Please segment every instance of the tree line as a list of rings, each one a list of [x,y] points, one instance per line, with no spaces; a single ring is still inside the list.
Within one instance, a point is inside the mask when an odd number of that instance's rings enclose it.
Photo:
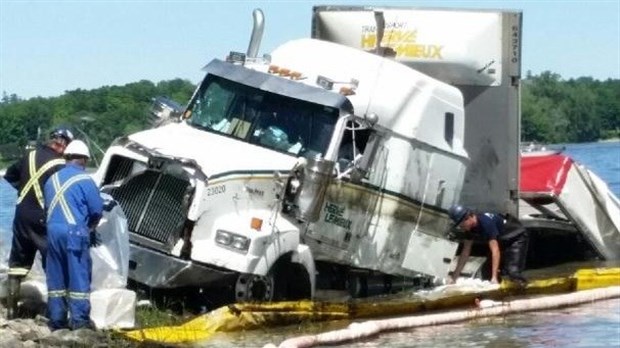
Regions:
[[[97,147],[104,150],[118,137],[142,130],[149,126],[149,111],[155,97],[166,96],[174,100],[183,102],[188,101],[196,86],[187,80],[176,79],[156,83],[144,80],[122,86],[107,86],[91,90],[80,89],[69,91],[58,97],[37,97],[24,100],[14,94],[8,95],[4,92],[0,104],[0,169],[20,155],[27,146],[39,142],[44,142],[52,128],[59,126],[66,126],[75,132],[76,137],[85,140],[91,149],[91,154],[99,161],[103,154],[97,151]]]
[[[608,79],[604,81],[595,80],[589,77],[584,77],[563,81],[560,75],[546,71],[537,76],[532,76],[529,72],[522,82],[522,101],[521,140],[555,144],[562,143],[575,143],[590,142],[607,139],[620,138],[620,79]]]
[[[115,138],[149,127],[149,110],[155,97],[166,96],[182,104],[188,101],[196,86],[187,80],[175,79],[156,83],[144,80],[122,86],[107,86],[91,90],[80,89],[69,91],[58,97],[36,97],[25,100],[14,94],[9,95],[4,92],[0,102],[0,168],[19,156],[28,145],[45,139],[51,128],[64,124],[75,131],[79,137],[105,150]],[[587,142],[620,137],[620,79],[597,80],[587,77],[563,80],[560,75],[550,72],[533,75],[529,72],[522,82],[522,110],[521,137],[522,141],[554,144]],[[102,155],[91,148],[93,155],[100,159]]]

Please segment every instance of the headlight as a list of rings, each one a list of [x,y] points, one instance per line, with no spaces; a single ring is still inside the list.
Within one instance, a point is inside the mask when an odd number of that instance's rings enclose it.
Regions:
[[[233,237],[231,233],[223,231],[218,230],[216,236],[216,243],[227,246],[231,244],[233,239]]]
[[[249,239],[241,236],[235,236],[234,238],[233,236],[232,247],[241,250],[247,250],[249,245]]]
[[[251,241],[249,238],[233,233],[225,231],[219,230],[216,233],[216,237],[215,239],[216,243],[224,247],[238,251],[247,252]]]

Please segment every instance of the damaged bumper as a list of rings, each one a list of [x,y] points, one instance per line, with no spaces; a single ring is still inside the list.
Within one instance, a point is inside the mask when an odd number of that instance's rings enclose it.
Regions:
[[[173,288],[187,286],[197,286],[211,284],[218,284],[223,285],[230,281],[234,281],[236,273],[234,272],[201,264],[188,260],[184,260],[174,256],[160,252],[139,245],[131,244],[129,268],[129,278],[154,288]]]

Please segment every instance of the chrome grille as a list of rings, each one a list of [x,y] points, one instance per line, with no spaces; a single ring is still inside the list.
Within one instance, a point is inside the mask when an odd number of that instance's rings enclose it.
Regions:
[[[120,187],[113,188],[110,193],[121,206],[127,217],[129,230],[144,237],[172,246],[178,239],[186,218],[186,203],[185,198],[189,185],[188,181],[156,171],[147,170],[141,174],[132,178]]]
[[[128,176],[131,172],[134,165],[134,160],[120,156],[116,155],[111,157],[110,163],[108,167],[112,169],[107,172],[105,177],[103,181],[103,185],[105,185],[116,182],[120,181]]]

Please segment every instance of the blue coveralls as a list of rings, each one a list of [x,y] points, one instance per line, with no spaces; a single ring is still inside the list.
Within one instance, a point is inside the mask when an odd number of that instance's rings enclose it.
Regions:
[[[89,249],[90,243],[90,227],[95,227],[102,215],[103,202],[95,183],[84,171],[83,168],[73,163],[68,163],[65,167],[50,177],[46,183],[44,189],[45,205],[47,209],[47,222],[48,248],[46,274],[48,293],[48,307],[49,327],[53,330],[69,327],[75,329],[89,326],[90,306],[90,289],[92,266]],[[71,325],[67,325],[67,302],[69,309]]]

